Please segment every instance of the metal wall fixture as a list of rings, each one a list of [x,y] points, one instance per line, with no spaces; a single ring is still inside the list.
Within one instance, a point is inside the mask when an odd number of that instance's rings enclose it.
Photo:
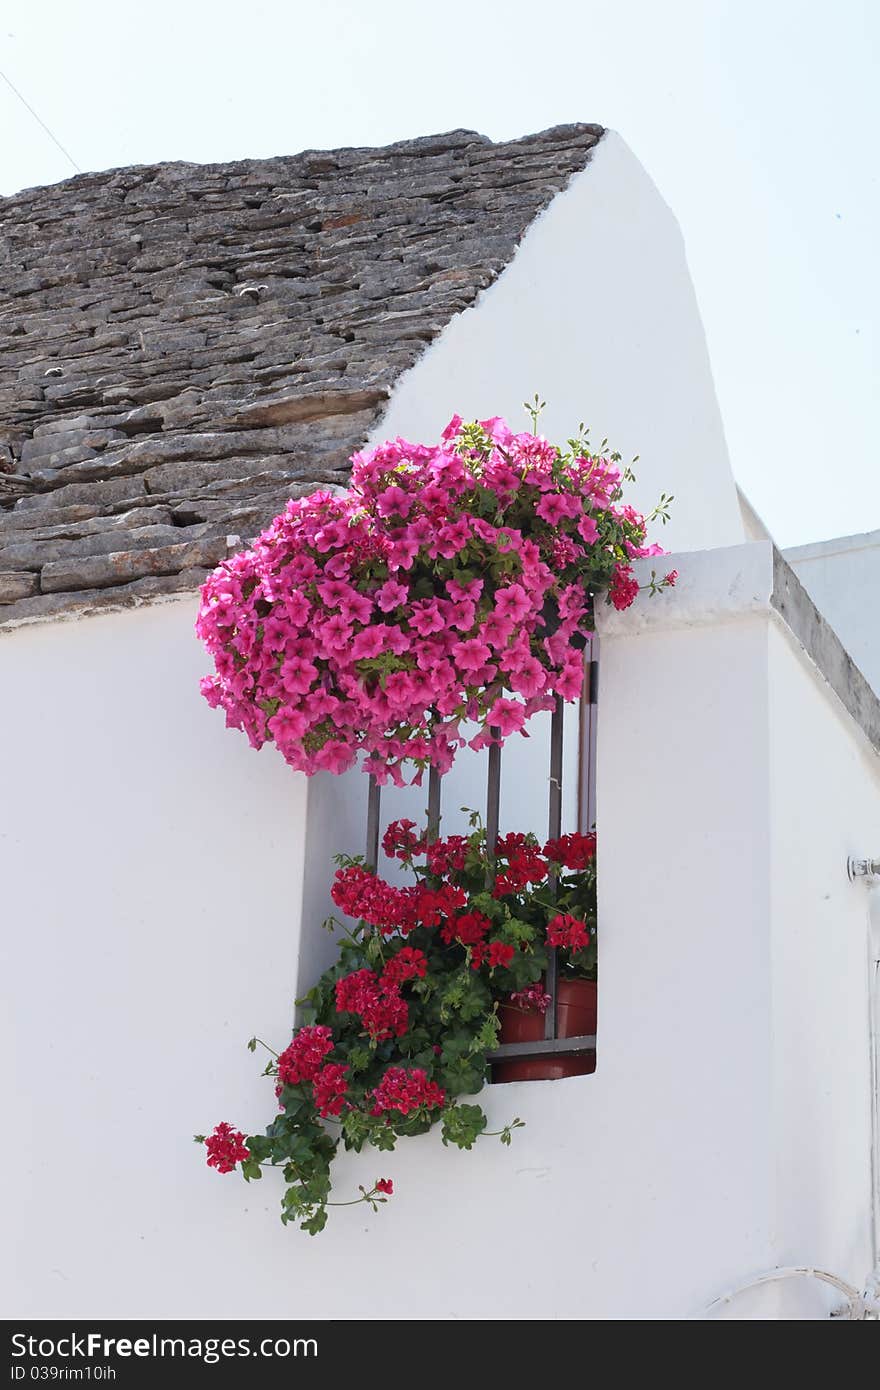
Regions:
[[[850,881],[854,882],[861,877],[870,883],[880,878],[880,859],[856,858],[851,856],[847,860],[847,875]]]
[[[551,1000],[545,1014],[545,1035],[542,1041],[503,1044],[488,1055],[491,1062],[542,1056],[576,1055],[596,1051],[596,1034],[562,1038],[558,1036],[557,1002],[558,988],[558,962],[556,949],[549,949],[544,989]],[[551,717],[549,772],[548,838],[559,838],[562,830],[562,786],[564,759],[564,703],[558,696]],[[492,853],[497,842],[499,830],[501,774],[501,746],[494,743],[488,751],[486,806],[486,826],[487,848]],[[378,868],[381,807],[381,789],[374,776],[369,777],[366,837],[366,865],[374,871]],[[437,838],[441,817],[441,774],[432,766],[429,771],[427,830],[429,841]],[[590,662],[587,671],[590,703],[594,703],[596,693],[595,662]],[[549,880],[551,894],[555,893],[554,875]]]

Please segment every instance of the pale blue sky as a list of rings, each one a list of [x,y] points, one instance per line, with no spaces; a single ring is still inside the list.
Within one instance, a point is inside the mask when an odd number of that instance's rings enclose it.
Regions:
[[[704,320],[734,471],[758,510],[783,546],[880,527],[880,398],[878,364],[880,197],[878,182],[880,4],[873,0],[675,0],[486,1],[325,0],[321,3],[83,0],[4,0],[0,9],[0,65],[84,171],[169,159],[207,161],[295,152],[303,148],[374,144],[464,126],[503,139],[572,120],[597,121],[619,130],[651,175],[681,223]],[[67,178],[74,170],[20,103],[0,82],[0,193]]]

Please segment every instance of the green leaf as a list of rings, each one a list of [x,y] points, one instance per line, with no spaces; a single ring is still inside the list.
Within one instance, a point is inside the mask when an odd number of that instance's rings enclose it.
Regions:
[[[463,1149],[470,1149],[487,1125],[487,1118],[479,1106],[458,1104],[446,1109],[442,1122],[442,1140],[445,1145],[452,1143]]]
[[[384,1126],[372,1132],[370,1136],[370,1142],[378,1151],[391,1151],[395,1148],[396,1140],[396,1136],[390,1126]]]
[[[320,1233],[325,1227],[327,1220],[327,1210],[325,1206],[321,1206],[314,1214],[301,1222],[301,1229],[312,1235]]]

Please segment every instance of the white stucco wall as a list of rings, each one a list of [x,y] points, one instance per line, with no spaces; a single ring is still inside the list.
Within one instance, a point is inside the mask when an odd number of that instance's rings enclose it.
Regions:
[[[207,708],[197,689],[205,658],[193,634],[196,600],[186,600],[73,623],[23,628],[0,635],[0,901],[4,1042],[0,1052],[4,1104],[2,1309],[5,1315],[58,1316],[183,1313],[212,1260],[209,1286],[228,1265],[229,1229],[242,1219],[209,1181],[192,1136],[225,1117],[262,1125],[265,1113],[245,1043],[254,1032],[284,1037],[290,1026],[302,887],[306,788],[269,749],[257,756]]]
[[[277,1181],[248,1186],[208,1171],[189,1136],[223,1118],[258,1127],[272,1114],[271,1088],[242,1044],[252,1032],[285,1041],[296,966],[303,849],[320,866],[347,829],[326,803],[303,836],[307,785],[268,750],[256,756],[198,697],[192,601],[73,624],[19,631],[0,641],[3,728],[27,708],[30,726],[5,746],[3,774],[4,979],[11,997],[11,1037],[3,1051],[9,1132],[38,1136],[27,1151],[3,1147],[15,1273],[2,1298],[8,1316],[186,1317],[677,1318],[692,1316],[727,1288],[780,1261],[821,1263],[857,1284],[868,1272],[867,893],[844,878],[845,854],[871,852],[880,806],[877,760],[807,662],[779,635],[760,594],[761,547],[677,559],[682,587],[651,606],[649,620],[611,614],[603,637],[599,767],[601,968],[599,1068],[594,1076],[485,1091],[492,1127],[518,1114],[528,1123],[509,1149],[483,1141],[472,1154],[443,1149],[435,1134],[404,1143],[396,1154],[348,1156],[337,1165],[338,1197],[378,1176],[393,1175],[396,1195],[382,1212],[338,1211],[317,1240],[279,1225]],[[807,1288],[751,1295],[727,1311],[733,1317],[822,1316],[829,1299]],[[361,826],[361,809],[349,801],[350,827]]]
[[[540,429],[551,439],[565,440],[584,420],[597,447],[605,435],[626,459],[640,455],[632,501],[649,510],[662,490],[677,495],[672,518],[660,537],[669,548],[684,550],[737,543],[745,538],[701,323],[678,224],[639,162],[616,133],[604,135],[588,166],[530,227],[512,263],[471,309],[456,317],[396,388],[387,413],[374,432],[372,442],[397,435],[431,442],[456,410],[466,419],[501,414],[516,427],[528,427],[522,404],[538,391],[547,402]]]
[[[769,530],[752,505],[749,499],[739,486],[737,486],[737,494],[744,532],[744,540],[752,541],[772,540]]]
[[[715,1204],[694,1220],[709,1222],[716,1238],[717,1295],[767,1269],[788,1265],[822,1267],[861,1289],[876,1257],[872,1250],[869,1007],[871,894],[845,876],[847,856],[873,855],[880,815],[880,760],[805,653],[768,605],[773,582],[770,544],[765,543],[674,559],[682,572],[674,600],[608,617],[602,637],[603,676],[616,664],[620,686],[648,685],[663,726],[625,709],[634,732],[630,772],[612,779],[609,720],[617,721],[619,708],[600,705],[599,819],[606,844],[618,808],[639,848],[639,875],[617,876],[615,860],[602,860],[603,1010],[608,1001],[609,934],[617,883],[620,907],[651,923],[643,938],[661,976],[661,946],[693,965],[706,1016],[681,999],[677,1018],[703,1032],[706,1071],[701,1087],[691,1075],[691,1096],[701,1096],[688,1143],[711,1143],[731,1120],[749,1139],[748,1161],[728,1167],[725,1152],[707,1163]],[[753,1291],[727,1308],[732,1318],[805,1318],[825,1316],[838,1299],[822,1285],[803,1280]],[[642,850],[653,825],[661,828],[669,860],[649,885]],[[744,1199],[749,1216],[731,1245],[726,1219]],[[639,788],[635,768],[641,755],[650,769]],[[681,660],[687,648],[703,654],[692,669]],[[703,962],[686,936],[691,930],[705,949]]]
[[[845,875],[846,858],[880,855],[880,760],[844,718],[829,718],[829,696],[820,675],[779,625],[769,630],[772,848],[773,1113],[776,1166],[775,1254],[780,1265],[810,1263],[838,1273],[859,1287],[875,1261],[871,1251],[871,1150],[868,944],[871,897],[863,883],[851,884]]]
[[[855,662],[876,691],[880,692],[880,625],[877,614],[880,597],[880,530],[795,548],[786,552],[786,557],[822,614],[835,629]]]

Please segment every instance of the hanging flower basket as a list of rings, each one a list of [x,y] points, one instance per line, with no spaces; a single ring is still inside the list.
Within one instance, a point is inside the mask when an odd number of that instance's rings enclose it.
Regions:
[[[522,731],[532,714],[579,695],[583,678],[583,649],[593,627],[593,603],[601,589],[618,609],[630,606],[639,590],[629,564],[634,557],[663,552],[646,541],[646,518],[622,501],[623,471],[617,454],[591,453],[584,435],[560,449],[534,433],[515,433],[498,417],[467,425],[456,415],[434,447],[396,439],[352,458],[351,485],[343,492],[320,491],[291,503],[249,549],[223,562],[204,584],[196,629],[214,660],[215,673],[202,682],[203,695],[257,746],[273,741],[290,765],[299,771],[343,773],[363,754],[365,769],[383,781],[419,780],[428,764],[445,771],[464,742],[477,749]],[[654,514],[665,518],[669,498],[663,497]]]

